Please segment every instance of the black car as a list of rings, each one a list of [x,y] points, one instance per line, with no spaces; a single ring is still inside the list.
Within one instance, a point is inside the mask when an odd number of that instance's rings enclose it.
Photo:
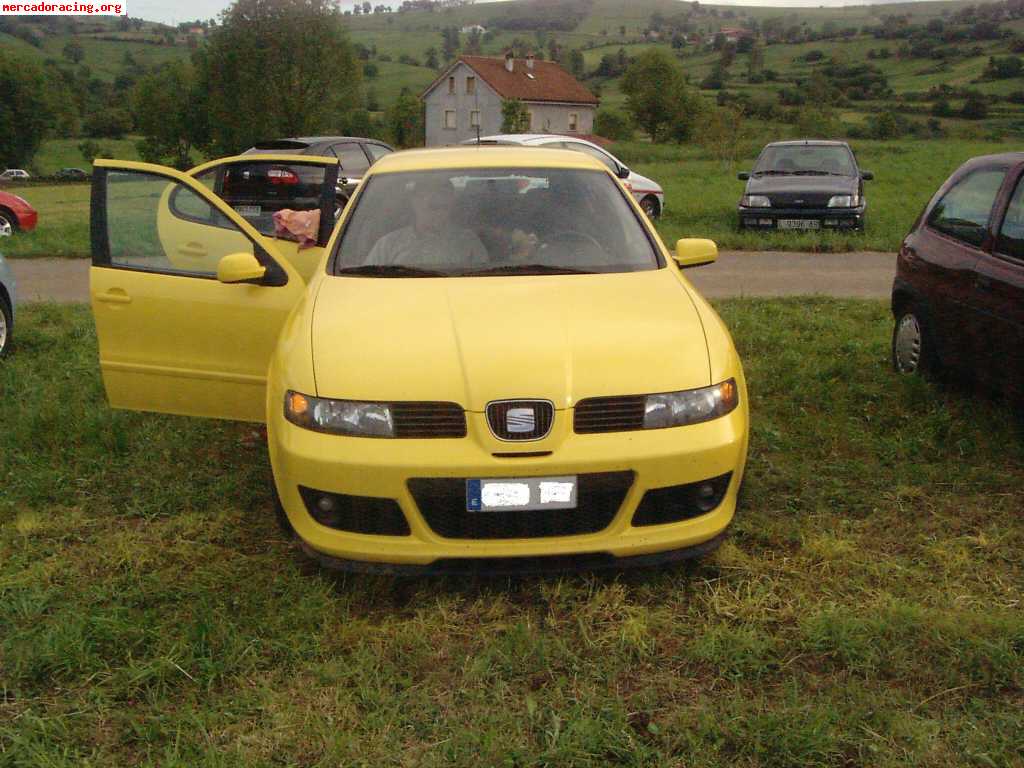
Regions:
[[[55,179],[70,181],[82,181],[87,180],[91,177],[84,170],[77,168],[63,168],[55,174]]]
[[[860,170],[852,151],[847,143],[839,141],[800,140],[776,142],[767,145],[760,154],[752,172],[738,174],[739,179],[748,182],[738,207],[740,228],[768,230],[863,229],[866,204],[862,181],[873,179],[873,173]]]
[[[339,214],[369,167],[381,157],[395,151],[392,147],[382,142],[372,139],[356,137],[332,136],[316,136],[271,140],[258,143],[242,154],[286,154],[307,155],[338,158],[340,167],[337,185],[337,210]],[[318,182],[310,180],[312,186],[317,186]]]

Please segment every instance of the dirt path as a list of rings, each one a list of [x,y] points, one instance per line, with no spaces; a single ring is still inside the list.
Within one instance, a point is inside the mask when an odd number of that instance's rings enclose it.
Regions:
[[[710,298],[741,296],[781,296],[815,294],[863,298],[887,298],[890,293],[895,267],[895,254],[868,252],[821,254],[781,252],[736,252],[724,251],[714,265],[691,270],[687,273],[701,292]],[[88,302],[88,261],[83,259],[13,259],[9,261],[18,282],[18,303],[37,301]]]

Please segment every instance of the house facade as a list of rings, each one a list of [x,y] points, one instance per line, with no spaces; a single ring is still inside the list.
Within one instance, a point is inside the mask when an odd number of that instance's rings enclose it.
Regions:
[[[529,132],[539,133],[592,134],[598,100],[589,90],[556,63],[535,60],[531,57],[516,59],[509,55],[504,58],[461,56],[438,77],[421,95],[425,106],[425,129],[426,147],[453,145],[478,137],[502,132],[502,104],[505,99],[520,99],[530,114]]]

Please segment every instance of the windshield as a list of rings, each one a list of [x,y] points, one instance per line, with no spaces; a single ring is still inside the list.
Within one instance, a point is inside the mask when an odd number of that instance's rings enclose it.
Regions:
[[[333,273],[390,276],[465,276],[469,275],[622,272],[655,269],[660,266],[655,247],[616,182],[604,172],[572,169],[482,169],[384,173],[371,177],[357,199],[334,257]]]
[[[765,147],[754,169],[754,174],[791,174],[856,176],[853,155],[847,147],[835,145],[781,145]]]

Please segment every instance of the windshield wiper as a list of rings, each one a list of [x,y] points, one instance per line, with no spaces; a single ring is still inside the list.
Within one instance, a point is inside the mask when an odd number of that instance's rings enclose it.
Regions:
[[[756,171],[754,172],[753,176],[768,175],[789,175],[793,172],[781,170],[771,169],[770,170]]]
[[[592,270],[587,270],[542,264],[509,264],[490,268],[460,272],[458,276],[475,276],[488,275],[511,274],[527,275],[532,274],[594,274]]]
[[[348,267],[335,270],[334,275],[376,276],[381,277],[447,277],[448,273],[416,267],[401,265],[362,265],[358,266]]]

